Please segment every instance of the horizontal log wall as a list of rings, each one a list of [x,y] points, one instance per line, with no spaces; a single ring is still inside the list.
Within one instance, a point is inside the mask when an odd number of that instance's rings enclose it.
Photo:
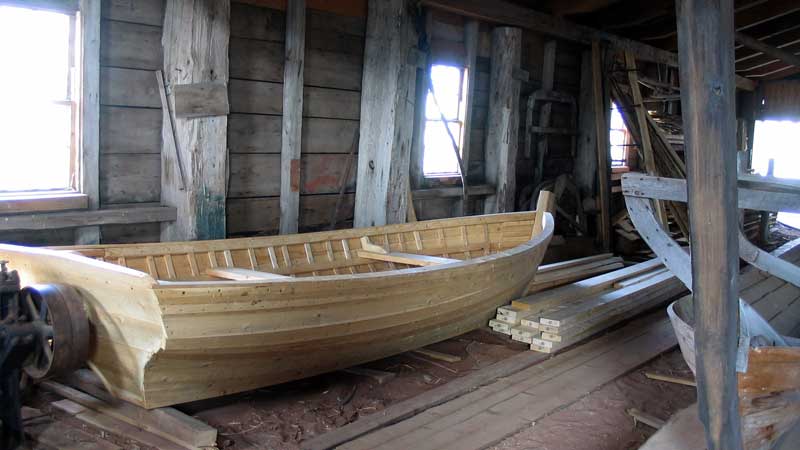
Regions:
[[[228,235],[277,234],[279,222],[280,167],[285,19],[284,11],[233,2],[231,9],[230,76],[229,92],[231,113],[229,117],[228,142],[230,153],[230,178],[227,207]],[[339,181],[345,169],[349,152],[359,125],[360,95],[364,41],[365,18],[345,16],[309,9],[307,13],[301,172],[300,229],[307,232],[328,226],[339,191]],[[349,226],[353,215],[353,194],[355,190],[356,156],[353,160],[340,215],[340,226]]]

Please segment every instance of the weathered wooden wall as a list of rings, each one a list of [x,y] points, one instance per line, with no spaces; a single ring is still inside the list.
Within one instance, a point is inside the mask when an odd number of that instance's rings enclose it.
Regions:
[[[485,183],[485,128],[487,123],[491,37],[489,24],[480,24],[476,79],[473,94],[473,112],[471,126],[471,146],[469,164],[469,184],[474,185]],[[552,38],[523,29],[521,68],[530,74],[530,81],[521,83],[519,148],[516,172],[517,192],[533,181],[535,162],[532,158],[526,158],[523,148],[524,136],[524,119],[526,111],[526,99],[533,92],[541,87],[544,44]],[[430,39],[432,63],[463,65],[465,58],[464,33],[464,18],[458,15],[434,11]],[[554,84],[554,89],[575,96],[577,101],[579,95],[581,51],[585,49],[576,43],[558,40],[557,45]],[[544,163],[544,179],[552,179],[563,173],[572,173],[574,160],[571,150],[570,136],[551,136],[549,150]],[[458,211],[459,197],[414,201],[419,219],[450,217]],[[570,109],[567,105],[553,104],[550,127],[570,128]],[[538,120],[540,105],[534,111],[534,121]],[[483,209],[473,207],[473,211]]]
[[[103,0],[101,25],[100,208],[157,205],[161,197],[161,105],[154,71],[163,68],[162,29],[165,0]],[[229,236],[278,233],[279,221],[280,166],[285,15],[276,2],[233,1],[231,15],[228,145],[230,170],[227,204],[227,231]],[[333,13],[313,9],[315,2],[309,2],[307,15],[301,169],[300,232],[328,227],[338,195],[340,179],[359,128],[361,85],[366,17],[350,13]],[[469,181],[472,186],[485,183],[485,133],[488,103],[491,25],[480,23],[470,137]],[[464,17],[434,11],[431,32],[432,63],[465,64]],[[541,86],[541,68],[546,37],[524,30],[521,69],[530,72],[530,80],[521,84],[520,118],[525,118],[525,97]],[[555,73],[555,89],[578,96],[581,46],[559,40]],[[110,225],[102,227],[102,242],[139,242],[159,240],[159,223],[136,225]],[[545,179],[573,171],[569,137],[552,137],[545,164]],[[420,220],[460,214],[460,197],[415,199],[415,208]],[[74,230],[54,230],[48,232],[0,233],[0,240],[34,244],[73,244]],[[353,216],[357,155],[353,158],[337,226],[351,226]],[[532,182],[534,162],[519,151],[517,165],[517,190]],[[550,126],[565,127],[569,125],[568,109],[555,104]],[[471,199],[471,211],[482,211],[480,196]],[[524,122],[520,121],[520,141],[524,140]],[[442,187],[435,182],[422,187]]]
[[[230,181],[227,208],[228,235],[277,234],[279,222],[281,123],[285,22],[285,13],[279,10],[235,3],[231,7],[230,77],[229,93],[231,114],[229,118]],[[339,191],[339,182],[359,125],[360,95],[365,23],[364,18],[342,16],[309,9],[307,14],[301,173],[300,231],[319,229],[328,225]],[[354,157],[338,226],[348,226],[352,219],[356,169]]]
[[[163,64],[161,40],[164,5],[163,0],[107,0],[102,3],[100,71],[100,196],[101,208],[138,204],[160,204],[160,181],[161,115],[160,102],[154,70],[161,69]],[[101,227],[101,242],[135,242],[159,240],[159,223],[152,224],[107,226]]]

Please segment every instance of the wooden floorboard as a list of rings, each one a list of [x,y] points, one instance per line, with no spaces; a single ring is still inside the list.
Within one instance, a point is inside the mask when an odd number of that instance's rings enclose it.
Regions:
[[[413,448],[417,450],[450,448],[467,449],[485,448],[520,430],[553,411],[576,401],[593,390],[622,375],[675,346],[674,334],[664,312],[660,311],[636,320],[609,334],[567,351],[540,364],[522,370],[506,379],[440,405],[414,417],[375,431],[338,447],[346,450],[367,449],[404,449]]]
[[[305,450],[328,449],[353,440],[368,433],[373,430],[402,421],[419,413],[475,390],[482,386],[531,366],[548,358],[548,355],[534,352],[524,352],[452,381],[440,387],[431,390],[421,395],[402,401],[383,410],[362,418],[357,421],[302,443],[301,447]]]

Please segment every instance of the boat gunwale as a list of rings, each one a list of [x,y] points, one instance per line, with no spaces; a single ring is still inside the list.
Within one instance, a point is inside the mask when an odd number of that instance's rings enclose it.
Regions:
[[[265,240],[274,240],[279,242],[264,245],[278,246],[322,242],[333,239],[356,239],[364,236],[428,230],[446,228],[441,225],[450,222],[465,222],[450,226],[504,223],[503,217],[530,216],[528,220],[534,221],[535,211],[512,212],[438,219],[370,227],[365,227],[269,236],[259,236],[193,241],[151,242],[145,243],[111,244],[61,246],[46,247],[53,250],[76,252],[94,250],[105,250],[111,252],[105,257],[153,256],[166,253],[180,253],[190,251],[217,251],[245,249],[252,246],[254,242]],[[126,250],[137,248],[148,249],[158,249],[158,252],[124,253],[114,253],[115,249]]]
[[[545,212],[542,230],[530,239],[516,246],[487,255],[430,266],[412,267],[385,271],[350,274],[335,274],[265,280],[160,280],[147,273],[111,262],[99,260],[76,253],[82,250],[102,249],[109,250],[120,248],[127,249],[140,247],[160,249],[159,253],[144,252],[140,255],[116,255],[112,252],[104,257],[131,256],[146,256],[158,254],[174,254],[184,251],[184,246],[195,248],[198,244],[209,247],[200,251],[217,251],[245,249],[254,241],[273,238],[286,239],[293,241],[274,245],[289,245],[320,242],[331,239],[334,234],[336,239],[353,239],[368,235],[409,232],[444,228],[448,222],[466,222],[452,226],[502,223],[507,222],[502,218],[529,216],[529,220],[533,220],[535,212],[528,211],[439,219],[418,222],[297,234],[284,236],[272,236],[240,238],[205,241],[189,241],[158,243],[130,244],[109,244],[39,248],[22,247],[28,250],[73,260],[82,263],[87,263],[122,274],[136,277],[149,284],[151,289],[159,290],[224,287],[228,288],[301,283],[311,282],[369,280],[456,269],[469,265],[484,264],[528,250],[541,244],[552,236],[554,229],[554,220],[552,214]],[[229,245],[233,242],[237,244],[241,243],[243,247]]]
[[[391,277],[408,276],[430,272],[436,272],[489,263],[502,258],[513,256],[538,246],[551,237],[554,230],[554,219],[550,213],[545,213],[544,226],[541,232],[527,241],[516,246],[490,254],[464,260],[459,260],[447,263],[428,266],[412,267],[385,271],[350,274],[337,274],[300,277],[288,277],[284,279],[256,280],[209,280],[187,281],[156,280],[152,287],[156,290],[171,289],[204,288],[224,287],[228,288],[243,287],[252,287],[266,285],[291,284],[313,282],[371,280]]]

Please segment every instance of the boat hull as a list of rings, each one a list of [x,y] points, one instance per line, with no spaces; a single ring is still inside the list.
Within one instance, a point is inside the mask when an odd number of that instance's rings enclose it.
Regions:
[[[737,374],[737,386],[743,445],[746,450],[767,450],[779,441],[780,437],[800,421],[800,347],[765,347],[750,348],[748,355],[748,366],[746,372]],[[676,334],[683,357],[693,373],[695,369],[694,331],[691,326],[683,320],[677,301],[668,307],[669,316]]]
[[[307,249],[325,239],[356,250],[355,236],[385,236],[391,251],[408,245],[392,235],[417,243],[421,253],[433,247],[418,230],[444,230],[439,235],[445,239],[459,229],[465,240],[461,257],[476,256],[474,230],[487,229],[483,255],[427,268],[369,264],[368,271],[333,269],[321,274],[265,281],[181,280],[177,250],[169,258],[173,268],[162,272],[176,277],[165,281],[153,263],[151,274],[61,251],[0,246],[0,256],[19,269],[25,283],[59,282],[74,285],[81,291],[95,330],[90,364],[114,394],[136,404],[150,408],[214,397],[289,381],[367,362],[447,339],[484,325],[498,307],[521,294],[534,277],[552,233],[552,219],[548,214],[543,230],[531,239],[533,212],[440,221],[295,236],[288,240],[308,238],[302,245]],[[138,247],[130,246],[103,249],[103,259],[134,264],[135,257],[154,258],[152,252],[187,248],[188,243]],[[235,239],[226,250],[222,241],[197,243],[225,255],[219,260],[235,262]],[[266,238],[247,248],[271,248],[280,237]],[[449,254],[438,253],[449,258],[459,253],[454,241],[442,240]],[[287,267],[276,267],[276,272],[301,269],[287,259]],[[318,258],[312,251],[306,262],[319,269]],[[329,252],[330,262],[337,261],[338,253]],[[366,261],[350,260],[363,268]],[[82,248],[84,255],[97,250]]]

